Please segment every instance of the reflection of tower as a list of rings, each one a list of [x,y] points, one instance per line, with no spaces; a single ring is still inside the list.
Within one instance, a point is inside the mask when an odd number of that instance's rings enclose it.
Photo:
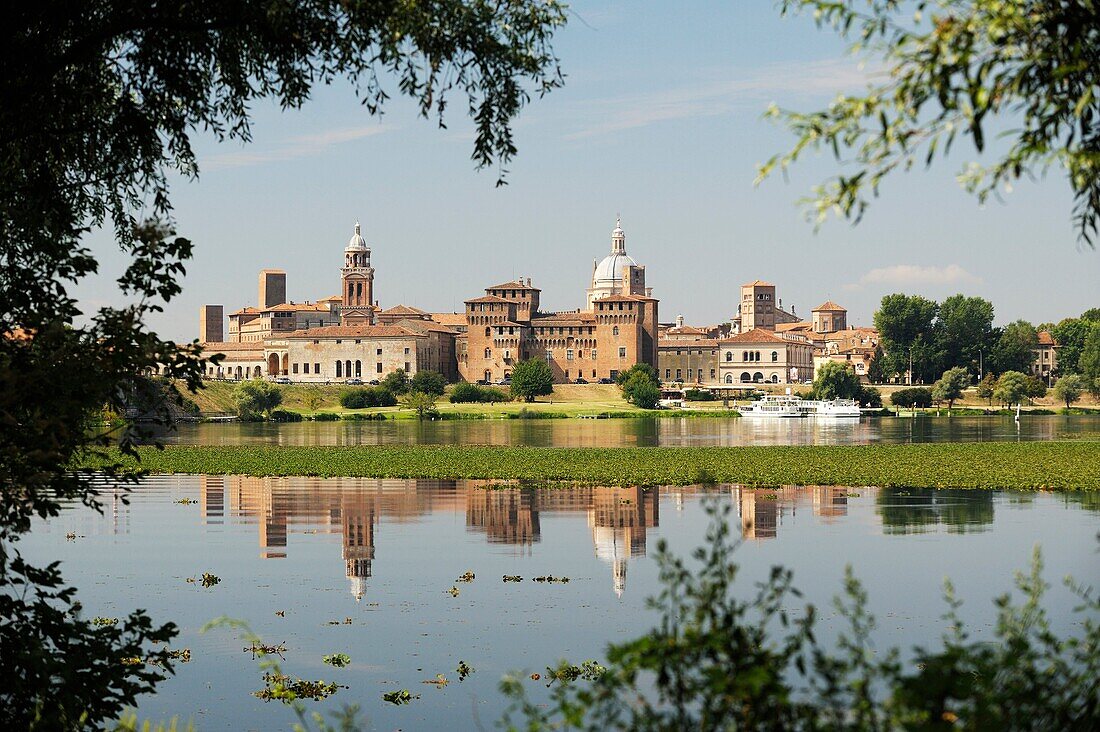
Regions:
[[[283,487],[278,481],[266,479],[251,479],[258,482],[254,489],[258,491],[262,507],[259,519],[259,536],[262,558],[286,558],[287,535],[288,529],[287,525],[290,508],[288,497],[279,489]]]
[[[588,516],[597,558],[610,563],[612,567],[613,589],[620,598],[625,588],[626,570],[626,560],[633,556],[645,556],[647,529],[658,525],[658,497],[656,491],[648,491],[640,487],[621,488],[599,487],[593,490],[593,499]]]
[[[813,508],[815,515],[825,518],[847,516],[847,488],[823,487],[813,487]]]
[[[342,556],[345,562],[345,574],[349,581],[352,594],[358,602],[365,593],[365,580],[371,577],[372,560],[374,559],[374,537],[373,530],[375,515],[375,506],[371,497],[362,493],[343,496],[340,507],[342,535]]]
[[[741,516],[742,536],[746,539],[758,539],[775,538],[777,534],[778,504],[775,492],[768,492],[769,497],[765,498],[765,492],[754,490],[738,489],[740,493],[739,507]]]
[[[201,475],[200,480],[200,511],[204,524],[223,524],[225,501],[225,476]]]
[[[467,491],[466,524],[468,528],[484,530],[489,542],[522,545],[530,545],[540,540],[540,522],[534,489],[507,489],[501,490],[478,489]]]

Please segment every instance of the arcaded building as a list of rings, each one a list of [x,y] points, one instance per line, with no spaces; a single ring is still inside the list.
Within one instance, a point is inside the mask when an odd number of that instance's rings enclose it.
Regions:
[[[466,332],[457,336],[456,349],[458,371],[464,380],[496,382],[509,378],[516,363],[533,358],[545,359],[552,369],[556,383],[612,379],[637,363],[657,364],[658,303],[645,283],[645,267],[637,264],[626,252],[626,237],[618,220],[611,236],[611,251],[602,261],[594,262],[592,277],[586,292],[586,310],[545,313],[540,310],[540,289],[533,286],[530,279],[502,283],[485,289],[485,295],[465,301]]]

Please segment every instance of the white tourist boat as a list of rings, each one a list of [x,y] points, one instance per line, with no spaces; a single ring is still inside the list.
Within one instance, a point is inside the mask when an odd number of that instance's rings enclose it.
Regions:
[[[746,407],[739,410],[742,416],[772,418],[796,418],[807,417],[831,419],[859,419],[861,415],[859,404],[853,400],[836,399],[832,400],[804,400],[799,397],[790,395],[766,395],[759,400]]]
[[[798,397],[787,395],[766,395],[746,407],[737,410],[746,417],[783,418],[799,418],[805,416],[804,409],[804,401]]]

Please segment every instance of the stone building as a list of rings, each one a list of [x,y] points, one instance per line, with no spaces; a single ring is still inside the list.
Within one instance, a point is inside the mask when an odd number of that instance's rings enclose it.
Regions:
[[[516,363],[531,358],[543,358],[550,365],[556,382],[587,381],[613,378],[637,363],[657,364],[658,303],[645,283],[645,269],[626,254],[625,235],[618,221],[613,232],[611,252],[600,262],[595,263],[591,282],[586,292],[589,309],[551,313],[540,312],[541,289],[533,286],[530,279],[507,282],[487,288],[484,295],[466,301],[466,331],[457,336],[456,353],[458,371],[465,380],[495,382],[508,379]]]
[[[719,353],[718,373],[720,384],[769,383],[798,383],[813,378],[813,343],[807,336],[796,334],[779,334],[763,329],[755,329],[718,341]]]
[[[710,385],[718,383],[718,351],[719,343],[717,339],[700,338],[696,340],[661,340],[658,349],[658,376],[666,383],[682,382],[686,385]]]
[[[430,313],[406,306],[397,306],[381,313],[374,298],[374,267],[358,221],[344,252],[340,295],[299,303],[286,300],[286,273],[281,270],[264,270],[260,273],[257,307],[244,307],[229,314],[226,341],[221,341],[221,306],[204,306],[200,311],[200,334],[206,354],[222,353],[225,357],[219,366],[208,366],[208,378],[246,379],[263,376],[283,377],[302,382],[324,382],[379,379],[391,371],[402,370],[411,375],[421,370],[439,371],[452,380],[457,377],[454,341],[457,332],[432,320]]]
[[[812,328],[815,333],[822,334],[845,330],[847,326],[847,310],[830,300],[812,309]]]
[[[1035,358],[1031,369],[1032,375],[1047,382],[1049,386],[1053,376],[1057,369],[1057,350],[1060,346],[1049,331],[1038,331],[1038,343],[1034,352]]]

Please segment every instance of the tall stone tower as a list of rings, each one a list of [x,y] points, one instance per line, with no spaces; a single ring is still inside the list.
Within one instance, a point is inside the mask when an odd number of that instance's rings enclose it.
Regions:
[[[354,233],[345,249],[345,262],[342,271],[342,295],[341,324],[346,325],[369,325],[374,323],[374,312],[373,287],[374,271],[370,262],[371,251],[361,234],[360,223],[356,221]]]
[[[754,329],[760,329],[774,331],[776,323],[776,311],[775,284],[757,280],[741,286],[741,300],[739,308],[741,327],[741,332],[747,332]]]
[[[286,287],[287,277],[285,271],[276,269],[262,269],[259,274],[258,301],[258,308],[263,309],[286,303]]]
[[[224,310],[222,305],[201,305],[200,309],[199,332],[199,341],[206,343],[215,343],[224,341],[224,332],[223,328],[224,316]]]

